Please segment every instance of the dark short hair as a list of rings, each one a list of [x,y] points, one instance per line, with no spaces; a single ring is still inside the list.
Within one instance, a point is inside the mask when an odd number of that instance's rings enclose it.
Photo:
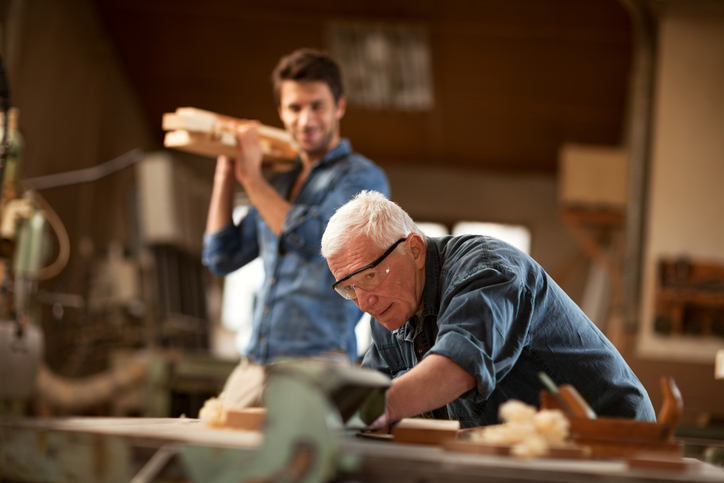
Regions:
[[[341,72],[338,64],[326,53],[312,49],[304,48],[295,51],[288,55],[281,58],[274,70],[272,76],[275,100],[278,106],[281,104],[281,85],[284,80],[289,80],[300,82],[322,81],[328,85],[336,103],[338,103],[341,96],[344,95]]]

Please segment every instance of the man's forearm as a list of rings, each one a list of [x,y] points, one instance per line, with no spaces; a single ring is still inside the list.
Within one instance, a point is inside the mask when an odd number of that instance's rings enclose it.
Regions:
[[[447,357],[435,354],[431,354],[426,357],[416,366],[405,374],[394,380],[388,393],[387,412],[389,422],[397,421],[403,418],[413,416],[442,407],[476,386],[476,379]]]
[[[229,167],[230,160],[224,159],[218,159],[217,165],[207,219],[206,228],[206,233],[212,233],[217,231],[228,224],[232,221],[233,199],[235,180],[233,176],[233,168]]]
[[[241,182],[250,201],[255,207],[262,218],[273,232],[278,236],[281,234],[283,224],[291,205],[288,201],[281,197],[273,187],[261,176],[255,176],[242,179]]]

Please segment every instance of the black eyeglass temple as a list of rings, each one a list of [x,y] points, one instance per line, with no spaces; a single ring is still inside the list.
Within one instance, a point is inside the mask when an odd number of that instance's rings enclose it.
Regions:
[[[361,272],[374,267],[379,264],[383,260],[402,242],[406,240],[406,237],[404,237],[395,242],[385,253],[376,260],[370,264],[357,270],[350,274],[335,282],[331,287],[333,290],[339,284],[347,280],[357,274]]]

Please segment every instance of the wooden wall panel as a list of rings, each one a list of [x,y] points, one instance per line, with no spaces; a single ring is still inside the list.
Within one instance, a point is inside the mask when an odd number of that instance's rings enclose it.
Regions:
[[[425,26],[430,34],[436,106],[432,111],[417,115],[383,111],[367,111],[351,105],[342,127],[358,149],[385,164],[417,165],[443,162],[468,169],[495,169],[556,172],[556,150],[563,141],[615,144],[620,143],[630,60],[631,34],[627,14],[616,0],[496,1],[453,0],[448,2],[401,0],[385,2],[348,2],[276,0],[271,2],[183,1],[164,0],[155,2],[95,0],[134,84],[152,120],[182,105],[191,105],[239,117],[258,118],[267,124],[280,125],[270,98],[269,74],[280,56],[302,46],[326,49],[326,29],[329,22],[344,21]]]

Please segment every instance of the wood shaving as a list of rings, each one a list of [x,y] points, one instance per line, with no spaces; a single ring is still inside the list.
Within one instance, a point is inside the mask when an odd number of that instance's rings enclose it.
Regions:
[[[224,408],[223,399],[213,397],[206,400],[199,412],[199,419],[203,420],[208,425],[214,427],[223,427],[226,423],[227,410]]]
[[[569,445],[569,421],[560,410],[552,410],[546,409],[538,411],[534,407],[517,400],[510,400],[500,406],[499,411],[499,416],[503,423],[484,427],[470,435],[472,440],[497,445],[511,445],[511,454],[518,457],[529,458],[544,456],[548,453],[551,446],[564,446]]]

